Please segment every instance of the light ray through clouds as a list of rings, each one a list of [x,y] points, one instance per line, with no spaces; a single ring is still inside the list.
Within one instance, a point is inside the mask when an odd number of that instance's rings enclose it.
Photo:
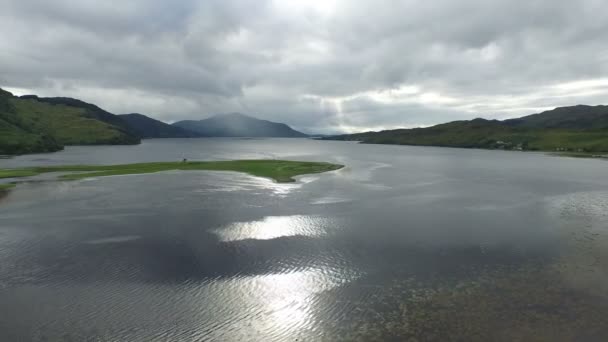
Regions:
[[[4,0],[0,17],[0,30],[11,33],[0,37],[0,86],[18,94],[34,93],[45,96],[71,96],[90,102],[116,113],[140,112],[168,122],[204,118],[217,113],[243,112],[265,119],[282,122],[309,133],[353,132],[389,128],[421,126],[474,117],[507,118],[572,104],[604,104],[608,96],[608,23],[604,18],[608,3],[594,0],[544,0],[516,3],[506,0],[421,1],[415,0],[344,1],[340,0],[185,0],[170,3],[158,0],[132,2],[117,9],[96,1]]]

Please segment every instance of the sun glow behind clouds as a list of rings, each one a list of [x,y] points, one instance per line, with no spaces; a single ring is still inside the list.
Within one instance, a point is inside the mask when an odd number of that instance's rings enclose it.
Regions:
[[[553,87],[557,90],[570,91],[579,91],[584,90],[589,91],[598,88],[604,88],[608,87],[608,78],[597,78],[599,79],[594,79],[575,81],[557,84]]]
[[[300,14],[303,12],[311,12],[324,15],[329,15],[333,13],[335,9],[337,2],[336,0],[275,0],[274,3],[275,7],[281,11],[287,12],[295,14]]]
[[[421,86],[413,84],[402,84],[389,89],[373,89],[343,96],[324,96],[313,94],[305,94],[300,96],[300,100],[313,101],[317,101],[321,111],[331,111],[336,114],[337,126],[341,132],[348,133],[353,133],[365,131],[374,131],[397,128],[391,125],[382,125],[382,124],[363,127],[357,124],[352,119],[353,116],[364,114],[366,113],[357,108],[357,102],[365,101],[381,105],[418,105],[430,108],[442,109],[457,105],[463,102],[454,97],[425,89]],[[403,128],[424,127],[428,124],[408,123],[410,124],[399,124],[398,128]]]

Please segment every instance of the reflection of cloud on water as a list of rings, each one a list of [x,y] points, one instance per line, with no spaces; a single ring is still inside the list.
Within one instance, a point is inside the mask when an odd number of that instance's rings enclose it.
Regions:
[[[371,190],[382,191],[393,189],[393,188],[387,185],[380,184],[374,183],[363,183],[362,186],[366,188]]]
[[[121,243],[128,242],[141,239],[141,236],[133,235],[129,235],[127,236],[117,236],[90,240],[83,242],[86,244],[91,244],[93,245],[102,244]]]
[[[218,235],[221,241],[234,241],[251,239],[266,240],[290,236],[300,236],[317,237],[329,234],[331,231],[335,231],[339,226],[335,221],[326,218],[313,216],[293,215],[295,216],[270,216],[258,221],[236,222],[224,227],[214,230],[214,233]]]
[[[199,193],[222,192],[255,191],[256,190],[270,190],[273,194],[280,195],[286,195],[300,188],[305,184],[318,180],[319,176],[312,175],[296,177],[297,182],[291,183],[278,183],[271,179],[249,175],[245,173],[232,171],[209,171],[205,170],[195,171],[187,171],[172,170],[155,173],[109,176],[110,177],[126,177],[159,176],[188,174],[188,176],[198,174],[203,176],[198,178],[198,183],[199,187],[193,191]],[[91,182],[98,181],[100,178],[91,177],[80,180],[77,182]]]
[[[337,197],[327,196],[329,197],[322,197],[311,201],[311,204],[317,205],[324,204],[328,204],[343,203],[350,202],[353,200],[349,198]]]
[[[368,181],[372,179],[375,171],[385,168],[391,167],[392,165],[385,163],[375,162],[370,165],[363,165],[351,168],[350,167],[351,172],[350,175],[354,178],[361,181]]]
[[[301,175],[303,176],[298,176],[294,177],[297,181],[299,183],[305,184],[313,182],[319,179],[319,176],[313,175]],[[330,171],[326,173],[336,172],[334,171]],[[338,171],[340,170],[335,170]]]
[[[286,195],[302,187],[305,182],[300,179],[294,183],[278,183],[270,179],[266,178],[252,176],[241,173],[229,171],[201,171],[206,173],[205,177],[201,177],[199,183],[203,186],[193,191],[200,193],[221,192],[255,191],[262,190],[269,191],[276,195]]]
[[[515,208],[523,207],[530,204],[529,202],[519,203],[514,203],[486,203],[473,205],[465,207],[464,209],[477,212],[480,211],[498,211],[511,210]]]

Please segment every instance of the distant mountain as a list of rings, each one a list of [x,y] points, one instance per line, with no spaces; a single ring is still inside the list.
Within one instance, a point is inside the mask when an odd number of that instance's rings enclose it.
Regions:
[[[140,142],[139,137],[130,130],[122,119],[115,115],[107,112],[96,106],[72,98],[42,98],[32,95],[17,97],[9,92],[0,89],[0,154],[17,154],[58,151],[65,145],[122,144],[136,144]]]
[[[174,126],[179,127],[196,132],[203,136],[212,137],[307,137],[307,135],[297,131],[285,124],[258,119],[238,113],[217,115],[207,119],[197,121],[191,120],[180,121],[173,124]]]
[[[144,115],[136,113],[124,114],[118,116],[126,122],[130,130],[140,137],[145,139],[152,138],[187,138],[201,136],[198,133],[176,126],[171,125],[158,120],[153,119]]]
[[[352,140],[367,143],[455,147],[474,148],[561,151],[608,152],[608,106],[580,106],[563,107],[541,113],[503,121],[479,119],[464,121],[455,121],[426,128],[400,129],[333,136],[325,139],[332,140]]]
[[[138,114],[115,115],[106,111],[95,105],[76,99],[64,97],[39,97],[35,95],[16,96],[0,88],[0,155],[8,155],[59,151],[66,145],[127,144],[138,144],[142,138],[194,137],[198,136],[217,137],[307,137],[303,133],[296,131],[284,124],[261,120],[240,114],[219,115],[205,120],[195,121],[182,121],[172,125]]]

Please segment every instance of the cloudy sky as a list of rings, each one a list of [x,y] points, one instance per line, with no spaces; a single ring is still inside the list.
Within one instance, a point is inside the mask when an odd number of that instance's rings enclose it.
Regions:
[[[393,0],[354,1],[346,0],[127,0],[119,2],[91,0],[0,0],[0,86],[18,94],[33,93],[45,96],[70,96],[94,103],[114,113],[140,112],[165,121],[204,118],[216,113],[241,112],[289,124],[307,132],[345,132],[398,127],[424,126],[446,121],[478,117],[505,118],[570,104],[608,104],[608,3],[604,0]]]

